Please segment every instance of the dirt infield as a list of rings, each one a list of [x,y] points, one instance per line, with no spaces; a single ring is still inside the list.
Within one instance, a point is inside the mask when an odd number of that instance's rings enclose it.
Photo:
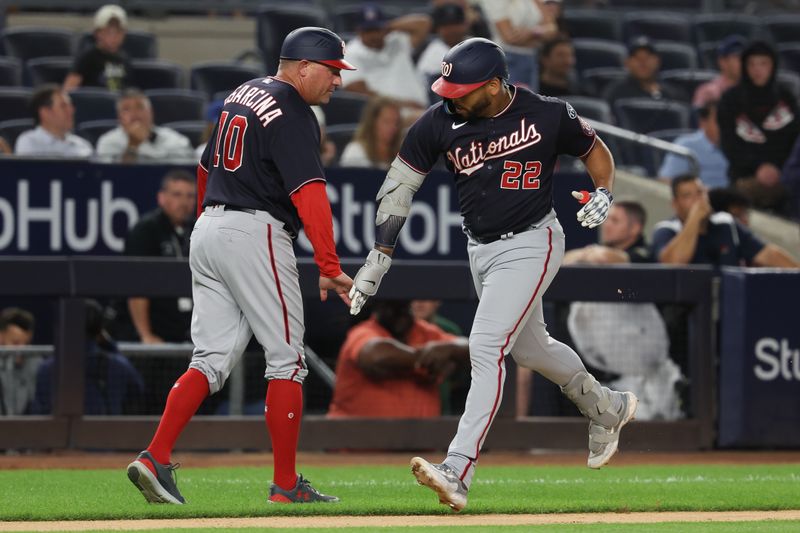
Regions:
[[[739,512],[672,512],[650,513],[611,513],[495,515],[409,516],[335,516],[187,519],[106,521],[18,522],[0,522],[0,531],[64,531],[211,528],[334,528],[363,527],[380,528],[385,527],[480,526],[541,525],[570,524],[595,524],[599,523],[618,524],[677,522],[719,522],[781,520],[800,520],[800,511],[773,511],[765,512],[743,511]]]

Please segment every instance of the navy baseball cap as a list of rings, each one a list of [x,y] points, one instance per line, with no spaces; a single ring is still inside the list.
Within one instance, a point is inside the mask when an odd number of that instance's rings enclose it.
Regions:
[[[383,29],[387,24],[390,19],[381,8],[379,5],[369,3],[362,6],[357,26],[359,30],[370,30]]]
[[[745,38],[739,35],[731,35],[720,41],[717,47],[717,57],[724,57],[735,54],[738,55],[743,51],[745,44]]]
[[[318,27],[305,27],[294,30],[287,35],[281,47],[280,58],[294,60],[306,60],[324,64],[336,68],[344,70],[356,70],[356,68],[344,59],[345,43],[337,34],[327,29]]]
[[[504,51],[495,43],[485,38],[471,38],[463,41],[449,50],[442,60],[442,75],[432,84],[431,89],[437,94],[443,97],[452,99],[461,97],[484,85],[495,78],[508,79],[508,68]]]
[[[634,38],[628,43],[628,55],[629,57],[635,54],[638,50],[644,49],[648,51],[653,54],[658,55],[658,53],[652,40],[646,36],[641,35]]]

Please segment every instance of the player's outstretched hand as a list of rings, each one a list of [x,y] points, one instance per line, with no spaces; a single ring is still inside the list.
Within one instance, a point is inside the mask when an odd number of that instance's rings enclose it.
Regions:
[[[334,278],[328,278],[320,276],[319,280],[320,298],[323,302],[327,300],[328,290],[334,290],[344,303],[349,306],[351,303],[348,293],[351,289],[353,285],[353,281],[346,273],[342,273]]]
[[[351,315],[357,315],[368,298],[376,294],[383,276],[388,270],[391,264],[391,257],[388,255],[376,249],[372,249],[366,259],[364,266],[361,267],[355,277],[352,288],[349,294],[351,300],[350,309]]]
[[[593,228],[603,223],[608,216],[609,209],[613,201],[613,197],[609,191],[602,187],[598,187],[594,192],[590,193],[587,191],[572,191],[572,196],[578,200],[584,206],[577,212],[577,219],[583,227]]]

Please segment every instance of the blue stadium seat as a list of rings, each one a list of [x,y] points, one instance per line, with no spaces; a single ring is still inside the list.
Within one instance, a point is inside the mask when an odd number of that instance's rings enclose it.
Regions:
[[[698,65],[696,49],[694,47],[684,43],[661,41],[654,44],[661,60],[661,70],[692,69],[696,69]]]
[[[152,33],[143,31],[127,29],[122,48],[130,59],[154,59],[158,57],[158,50],[157,37]],[[94,45],[94,37],[93,33],[85,33],[80,36],[77,50],[82,51]]]
[[[608,86],[612,83],[627,77],[629,73],[624,68],[614,67],[604,67],[588,69],[581,73],[581,79],[585,87],[586,92],[590,93],[598,97],[602,96]]]
[[[0,86],[10,86],[10,87],[22,85],[22,70],[21,63],[17,58],[0,56]]]
[[[52,28],[17,27],[19,28],[7,28],[3,33],[2,38],[7,55],[15,57],[23,62],[39,57],[66,56],[72,56],[74,52],[74,32],[67,30]]]
[[[87,88],[79,88],[70,92],[71,99],[75,108],[75,123],[78,124],[88,121],[108,119],[117,119],[116,107],[117,95],[105,89],[85,87]]]
[[[776,47],[780,57],[780,68],[790,70],[796,73],[800,73],[800,42],[796,42],[780,44]]]
[[[171,122],[204,121],[207,100],[204,93],[183,89],[157,89],[145,91],[151,103],[154,117],[154,122],[159,125]]]
[[[562,99],[570,103],[580,116],[609,124],[613,124],[614,120],[610,105],[603,99],[584,96],[572,95],[562,97]]]
[[[74,60],[72,57],[67,57],[58,56],[54,57],[41,57],[28,60],[26,66],[30,79],[31,85],[35,87],[42,84],[49,83],[53,83],[62,84],[67,75],[71,70]]]
[[[777,44],[795,42],[800,40],[800,14],[792,13],[784,13],[765,17],[762,20],[762,25],[766,36]]]
[[[226,91],[230,92],[241,84],[252,79],[265,76],[262,70],[250,65],[224,61],[211,61],[193,64],[190,70],[190,85],[191,89],[204,93],[211,99],[216,92]]]
[[[692,42],[692,34],[691,19],[686,15],[675,12],[643,11],[635,11],[623,15],[623,37],[627,42],[638,36],[646,36],[655,41],[672,41],[684,43]]]
[[[184,87],[184,77],[183,68],[179,65],[169,61],[153,59],[140,59],[131,61],[131,85],[137,87],[142,90],[159,89],[177,89]]]
[[[582,75],[586,70],[607,67],[623,68],[627,55],[627,51],[626,47],[619,43],[595,39],[573,39],[573,45],[575,50],[576,64],[577,71]]]
[[[660,79],[666,83],[681,88],[686,95],[691,98],[699,85],[715,78],[719,73],[714,70],[682,70],[667,70],[661,72]]]
[[[777,74],[777,82],[790,90],[794,95],[796,99],[800,100],[800,74],[792,71],[780,69]]]
[[[290,5],[269,5],[262,8],[257,15],[256,24],[256,44],[262,56],[266,71],[271,74],[276,73],[280,49],[285,36],[295,29],[306,26],[328,27],[327,15],[321,8],[311,5],[294,6]]]
[[[170,128],[187,137],[195,148],[204,142],[203,135],[204,137],[207,127],[207,123],[203,120],[189,120],[187,121],[177,121],[164,123],[162,126]]]
[[[357,123],[342,123],[340,124],[330,125],[326,127],[326,134],[328,139],[333,142],[337,149],[337,162],[347,144],[351,141],[358,126]]]
[[[30,99],[32,95],[32,90],[28,88],[18,87],[0,87],[0,116],[5,120],[31,118],[31,113],[29,107]]]
[[[35,122],[33,118],[25,118],[21,119],[5,120],[0,123],[0,137],[3,137],[12,149],[13,150],[17,138],[22,132],[35,128]]]
[[[664,129],[689,128],[691,124],[691,109],[689,105],[682,102],[662,100],[655,100],[648,98],[622,98],[613,103],[613,108],[618,124],[623,128],[640,133],[647,133]]]
[[[370,98],[364,95],[340,90],[335,92],[331,97],[330,101],[324,108],[326,119],[326,124],[329,126],[343,124],[350,124],[359,122],[363,110]]]
[[[751,39],[757,36],[761,27],[759,19],[755,16],[727,13],[711,13],[709,14],[703,14],[692,17],[692,21],[695,37],[695,42],[698,44],[711,42],[715,43],[720,41],[731,35],[740,35],[747,40]]]
[[[714,42],[708,42],[706,43],[701,43],[697,48],[701,68],[718,70],[717,59],[717,53],[718,43]]]
[[[586,9],[566,9],[563,16],[563,20],[567,33],[573,38],[586,38],[607,40],[617,42],[622,41],[622,34],[620,18],[617,14],[606,10]]]
[[[96,120],[77,123],[76,132],[77,134],[85,139],[95,146],[100,136],[118,126],[118,121],[116,120],[102,119],[104,120]]]

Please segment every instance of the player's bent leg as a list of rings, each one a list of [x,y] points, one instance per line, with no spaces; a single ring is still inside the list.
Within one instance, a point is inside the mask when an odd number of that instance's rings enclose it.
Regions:
[[[621,429],[634,418],[639,399],[631,392],[622,392],[614,391],[602,386],[589,372],[583,371],[578,373],[562,388],[562,392],[573,401],[582,413],[590,419],[589,428],[589,456],[587,464],[590,468],[598,469],[605,465],[617,451]]]
[[[420,457],[414,457],[411,461],[411,470],[420,485],[426,486],[435,492],[439,498],[439,502],[458,512],[466,507],[468,489],[455,470],[446,464],[433,464]]]

